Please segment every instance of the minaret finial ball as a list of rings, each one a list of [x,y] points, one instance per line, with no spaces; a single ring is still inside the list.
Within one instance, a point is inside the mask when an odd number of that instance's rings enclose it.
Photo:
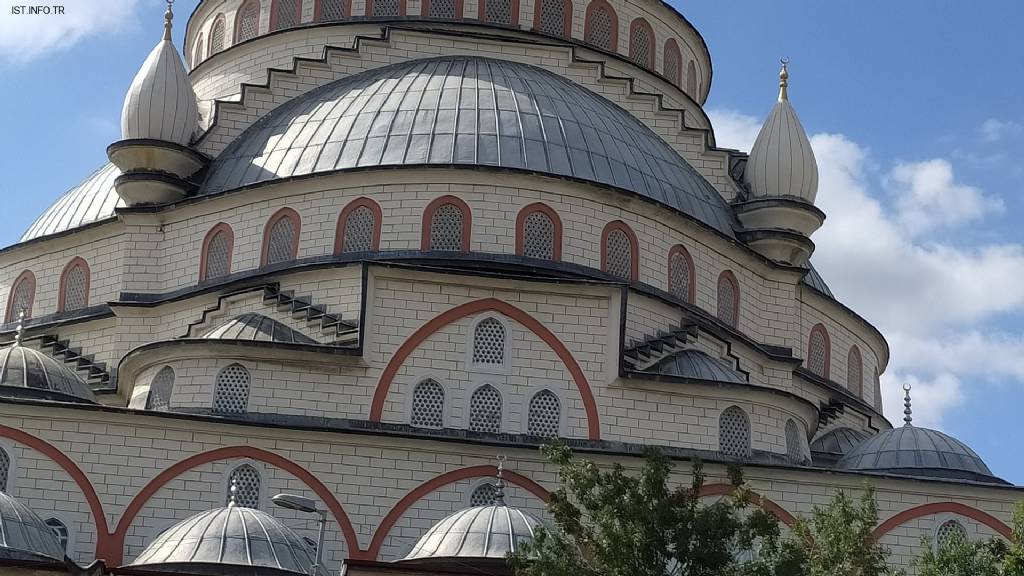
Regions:
[[[910,395],[911,385],[908,383],[904,383],[903,388],[905,395],[904,401],[905,408],[904,412],[905,416],[904,418],[905,426],[912,426],[912,414],[911,399]]]
[[[164,25],[164,31],[163,40],[167,41],[171,41],[171,34],[173,14],[172,6],[175,0],[166,0],[167,8],[164,17],[165,20]]]
[[[788,70],[789,58],[780,58],[781,69],[779,73],[779,94],[778,98],[779,102],[788,100],[788,83],[789,75]]]

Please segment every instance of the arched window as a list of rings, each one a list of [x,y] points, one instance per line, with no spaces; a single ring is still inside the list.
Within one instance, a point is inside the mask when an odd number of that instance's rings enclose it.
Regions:
[[[694,264],[687,250],[681,245],[675,245],[670,250],[668,260],[668,280],[669,292],[681,300],[692,303],[694,299],[695,279]]]
[[[4,448],[0,447],[0,492],[8,492],[9,478],[11,474],[11,459],[8,453]]]
[[[453,196],[443,196],[431,202],[425,209],[421,242],[422,250],[455,251],[468,252],[470,248],[471,220],[471,213],[468,205],[460,199]]]
[[[146,410],[159,411],[167,411],[170,407],[170,403],[175,377],[174,370],[169,366],[164,366],[155,376],[151,384],[146,404]]]
[[[740,298],[740,294],[738,284],[735,277],[731,271],[726,270],[721,273],[718,282],[717,307],[717,317],[728,325],[735,327],[738,325]]]
[[[654,33],[649,23],[644,18],[637,18],[632,23],[630,27],[630,49],[629,56],[632,61],[639,65],[652,69],[654,68]]]
[[[414,389],[411,406],[410,424],[415,427],[434,428],[443,428],[445,393],[443,387],[433,379],[426,379],[417,384]]]
[[[475,389],[470,398],[468,430],[478,432],[499,433],[501,428],[502,412],[502,399],[500,394],[492,385],[485,385]]]
[[[966,541],[968,537],[967,532],[961,523],[955,520],[947,520],[938,526],[935,533],[935,543],[936,547],[941,549],[950,545],[956,541]]]
[[[795,464],[802,464],[806,462],[807,456],[805,449],[805,438],[802,437],[799,427],[793,419],[789,419],[786,423],[785,428],[787,456],[790,461]]]
[[[366,15],[377,17],[393,17],[404,16],[406,11],[406,2],[403,0],[367,0]]]
[[[449,19],[462,18],[463,6],[463,0],[422,0],[421,8],[421,12],[430,18]]]
[[[719,451],[724,455],[738,457],[746,457],[750,455],[751,449],[751,436],[749,419],[746,413],[737,406],[731,406],[721,413],[719,425]]]
[[[200,281],[228,276],[231,272],[234,234],[230,226],[224,223],[219,223],[209,230],[203,241],[200,260],[200,272],[199,277]]]
[[[874,406],[877,411],[880,412],[882,411],[882,403],[881,390],[880,377],[877,366],[874,371],[873,387],[874,397]]]
[[[258,31],[260,14],[260,4],[259,0],[247,0],[238,10],[236,14],[235,27],[235,43],[242,42],[254,38],[258,35]]]
[[[269,219],[264,231],[263,246],[261,260],[261,265],[269,265],[293,260],[297,257],[298,242],[301,224],[300,218],[297,212],[289,208],[282,208]]]
[[[537,0],[534,19],[534,28],[540,32],[554,36],[569,37],[571,33],[572,5],[571,0]]]
[[[241,364],[231,364],[220,371],[216,378],[213,402],[213,412],[224,414],[241,414],[247,411],[250,383],[250,374]]]
[[[674,86],[681,86],[682,64],[681,54],[677,43],[675,39],[670,38],[665,42],[663,54],[663,74]]]
[[[479,0],[478,8],[479,12],[479,18],[485,22],[496,24],[515,26],[519,25],[519,0]]]
[[[318,22],[328,22],[345,20],[350,17],[350,6],[348,0],[316,0],[314,11],[314,19]]]
[[[559,398],[549,390],[542,390],[533,396],[529,404],[528,410],[527,433],[528,435],[546,438],[559,437],[561,420],[560,403]]]
[[[223,14],[218,14],[215,18],[210,31],[209,48],[208,53],[211,57],[225,49],[226,29],[226,22]]]
[[[586,12],[584,38],[586,42],[608,51],[616,51],[618,43],[617,33],[618,29],[617,15],[612,7],[604,0],[591,0]]]
[[[830,355],[831,349],[829,336],[825,328],[822,324],[817,324],[811,330],[808,341],[807,368],[813,373],[826,379],[830,379]]]
[[[56,518],[51,517],[45,520],[44,522],[53,532],[58,539],[62,548],[66,554],[70,535],[69,530],[65,524]]]
[[[6,322],[12,322],[18,319],[19,313],[24,310],[25,314],[25,319],[31,317],[36,285],[36,280],[34,274],[30,271],[26,270],[19,275],[13,284],[9,298],[6,315]]]
[[[638,273],[638,249],[636,235],[627,225],[620,221],[614,221],[605,226],[602,235],[601,248],[601,266],[602,270],[614,276],[627,280],[636,280]]]
[[[234,486],[234,501],[237,506],[248,508],[259,508],[260,498],[261,477],[258,470],[249,464],[244,464],[233,469],[229,475],[226,489],[225,502],[230,504],[232,497],[232,489]]]
[[[205,40],[203,34],[199,33],[193,49],[193,63],[192,68],[195,69],[204,59]]]
[[[299,24],[301,17],[301,0],[272,0],[271,6],[270,31],[274,31],[294,27]]]
[[[88,302],[90,283],[90,271],[87,263],[84,259],[76,257],[68,263],[61,274],[58,301],[58,311],[62,312],[82,309],[88,306]]]
[[[553,209],[542,203],[534,203],[523,208],[517,216],[515,249],[517,255],[548,260],[561,260],[561,251],[562,224],[558,215]]]
[[[488,317],[477,323],[474,329],[472,353],[472,367],[489,367],[500,366],[505,363],[506,345],[507,334],[504,324],[496,318]]]
[[[688,95],[695,100],[698,98],[697,89],[697,78],[695,64],[693,60],[689,60],[687,64],[686,79],[686,86],[685,90]]]
[[[367,198],[359,198],[349,203],[341,212],[338,219],[334,249],[336,253],[346,253],[371,251],[379,249],[380,234],[380,225],[382,218],[382,211],[377,203]]]
[[[497,490],[494,484],[490,483],[483,483],[476,487],[470,495],[469,503],[470,507],[474,507],[489,506],[493,504]]]
[[[847,364],[847,388],[854,394],[860,398],[863,394],[863,366],[861,354],[857,346],[853,346],[849,349]]]

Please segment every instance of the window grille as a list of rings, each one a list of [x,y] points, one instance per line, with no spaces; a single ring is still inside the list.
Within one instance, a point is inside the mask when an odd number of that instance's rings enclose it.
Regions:
[[[443,419],[445,395],[442,386],[430,378],[416,385],[413,394],[410,422],[411,426],[430,428],[443,428]]]
[[[321,21],[334,21],[343,20],[348,17],[344,0],[322,0],[321,11]]]
[[[237,32],[238,43],[258,36],[259,12],[259,0],[252,0],[244,5],[241,9],[241,14],[238,20],[239,31]]]
[[[65,283],[64,290],[64,311],[78,310],[86,307],[88,299],[87,288],[87,273],[85,267],[80,264],[75,264],[67,273],[64,279]]]
[[[967,531],[957,520],[949,520],[942,523],[936,531],[935,541],[937,546],[941,548],[948,546],[956,541],[967,541]]]
[[[211,56],[220,52],[225,48],[225,41],[226,27],[223,15],[219,15],[215,20],[211,30],[210,51]]]
[[[270,234],[266,262],[267,265],[289,261],[294,258],[295,250],[295,229],[291,218],[287,217],[281,217],[273,223]]]
[[[487,318],[477,324],[474,330],[472,365],[503,365],[505,360],[505,351],[506,333],[504,325],[498,320],[494,318]]]
[[[374,0],[373,6],[374,12],[373,16],[388,17],[396,17],[400,15],[400,0]]]
[[[234,501],[237,506],[249,508],[259,508],[259,500],[261,480],[259,472],[252,465],[244,464],[235,468],[230,474],[226,494],[226,503],[230,503],[232,496],[232,487],[236,488],[234,495]]]
[[[226,367],[217,375],[214,396],[213,410],[218,413],[233,414],[245,413],[247,409],[250,383],[250,373],[242,366],[238,364],[233,364]]]
[[[613,29],[613,20],[608,8],[602,5],[594,9],[591,13],[591,20],[588,27],[589,35],[588,42],[604,49],[613,51],[616,47],[612,46]]]
[[[375,224],[372,210],[364,205],[353,209],[347,217],[345,224],[342,252],[360,252],[372,250]]]
[[[482,432],[497,433],[501,431],[502,401],[499,393],[493,386],[485,385],[474,391],[470,398],[469,417],[469,431]]]
[[[549,390],[540,391],[531,399],[528,410],[527,435],[549,438],[560,436],[560,402],[557,396]]]
[[[175,376],[173,369],[169,366],[165,366],[155,376],[151,384],[146,406],[146,410],[161,411],[165,411],[169,410],[171,397]]]
[[[11,472],[11,460],[9,455],[5,449],[0,448],[0,492],[7,492],[8,488],[9,476]]]
[[[787,455],[790,461],[796,464],[800,464],[806,462],[806,454],[804,448],[804,442],[798,426],[794,420],[790,419],[786,421],[785,431],[786,437]]]
[[[10,317],[7,321],[13,321],[17,319],[20,312],[24,309],[26,318],[31,316],[31,309],[34,299],[35,281],[30,275],[26,275],[15,286],[11,297],[12,301],[10,308]]]
[[[297,19],[297,2],[300,0],[278,0],[275,4],[276,14],[275,12],[276,23],[275,30],[279,30],[296,26],[298,24]]]
[[[525,219],[523,226],[523,255],[529,257],[554,260],[554,253],[555,227],[551,218],[543,212],[538,210],[530,213]]]
[[[52,517],[45,520],[44,522],[53,532],[57,537],[63,550],[67,553],[67,547],[70,535],[68,528],[58,519]]]
[[[680,86],[681,64],[681,56],[677,45],[673,42],[667,42],[664,49],[663,62],[664,74],[670,81],[673,85]]]
[[[855,346],[849,350],[847,365],[847,386],[849,390],[859,397],[863,395],[863,367],[861,355],[858,348]]]
[[[691,276],[690,275],[689,263],[685,255],[680,250],[676,250],[671,253],[669,261],[669,270],[670,292],[679,299],[685,301],[689,300]]]
[[[486,0],[484,9],[486,21],[493,23],[511,25],[513,21],[512,12],[512,4],[511,0]]]
[[[719,279],[718,288],[717,316],[721,320],[729,325],[736,326],[738,318],[737,301],[737,288],[731,278],[724,273]]]
[[[435,210],[431,216],[430,229],[430,249],[444,251],[461,251],[463,247],[463,236],[464,216],[462,211],[459,207],[452,204],[443,204]]]
[[[697,97],[697,84],[696,71],[694,62],[690,60],[687,65],[686,80],[686,93],[696,100]]]
[[[429,0],[429,16],[436,18],[447,18],[452,19],[456,17],[456,5],[455,0]]]
[[[650,68],[652,57],[652,43],[650,35],[646,27],[639,25],[633,27],[631,32],[630,57],[636,64]]]
[[[541,32],[556,36],[565,36],[565,9],[564,0],[540,0],[540,8],[541,12],[539,20],[539,28]]]
[[[815,327],[810,333],[807,366],[810,371],[819,376],[827,378],[827,345],[826,336],[824,330],[819,327]]]
[[[737,457],[746,457],[750,455],[751,437],[749,419],[743,410],[733,405],[724,411],[720,417],[719,441],[721,454]]]
[[[207,250],[205,262],[204,279],[209,279],[227,276],[230,272],[230,243],[227,233],[223,231],[217,231],[207,244]]]
[[[489,483],[485,483],[476,487],[471,494],[469,503],[471,508],[472,507],[490,506],[494,504],[494,501],[497,490],[493,484]]]
[[[614,276],[626,279],[631,279],[632,273],[632,250],[631,241],[625,232],[619,229],[615,229],[610,232],[606,239],[606,271]]]
[[[198,36],[194,49],[193,58],[193,63],[192,67],[193,69],[199,66],[199,65],[203,60],[203,56],[205,44],[204,36],[201,32]]]

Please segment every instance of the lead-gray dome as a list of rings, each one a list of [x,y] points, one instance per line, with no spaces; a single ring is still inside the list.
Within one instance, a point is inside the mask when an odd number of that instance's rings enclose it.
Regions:
[[[272,180],[352,168],[397,165],[490,165],[582,179],[618,187],[664,203],[732,236],[734,219],[731,209],[713,187],[654,132],[619,106],[563,77],[531,65],[487,58],[456,56],[416,60],[375,69],[322,86],[279,106],[244,132],[216,160],[200,193],[213,193]]]
[[[66,192],[53,203],[29,228],[18,241],[23,242],[37,238],[63,232],[115,216],[115,209],[125,205],[114,189],[114,181],[121,173],[117,167],[109,163],[95,171],[77,185]]]
[[[271,576],[299,574],[308,574],[315,561],[315,553],[295,532],[270,515],[259,510],[232,505],[211,510],[194,515],[174,525],[156,538],[136,559],[130,566],[135,571],[151,571],[160,573],[179,572],[204,576],[219,576],[226,573],[225,565],[246,567],[246,576]],[[326,571],[321,568],[316,573],[321,576],[326,576]]]
[[[500,499],[493,505],[472,507],[458,511],[441,520],[423,535],[404,560],[409,561],[460,559],[504,559],[510,552],[514,552],[523,542],[532,540],[536,526],[540,524],[539,520],[517,509],[504,505]]]
[[[42,399],[81,403],[96,403],[95,396],[87,383],[64,364],[37,350],[16,344],[0,349],[0,397]]]
[[[244,313],[228,320],[204,333],[201,338],[240,340],[267,341],[300,344],[318,344],[317,341],[302,333],[289,327],[278,321],[257,313]]]
[[[57,537],[49,526],[26,506],[5,493],[0,492],[0,559],[9,560],[37,562],[54,562],[63,563],[65,555],[62,547]]]
[[[944,479],[954,479],[1001,483],[1006,482],[994,476],[989,468],[975,452],[961,441],[936,430],[908,425],[872,436],[843,457],[837,466],[841,469],[895,474]]]

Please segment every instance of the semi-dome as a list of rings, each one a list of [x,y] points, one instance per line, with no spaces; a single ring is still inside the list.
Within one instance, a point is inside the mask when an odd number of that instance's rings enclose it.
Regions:
[[[202,512],[177,523],[158,536],[129,566],[133,572],[184,573],[200,576],[219,576],[230,573],[245,574],[249,576],[285,576],[295,574],[308,575],[315,562],[315,552],[291,529],[272,516],[259,510],[237,506],[232,503],[225,507]],[[326,576],[327,572],[318,566],[316,574]],[[229,571],[228,566],[241,568],[237,571]]]
[[[57,234],[113,217],[116,209],[125,205],[115,189],[114,183],[117,177],[121,175],[121,171],[110,162],[95,171],[81,182],[63,194],[42,214],[35,221],[21,237],[19,242],[25,242],[36,238]]]
[[[844,456],[851,452],[872,435],[866,432],[847,427],[837,427],[823,434],[810,443],[811,456],[816,465],[833,466]]]
[[[345,169],[401,165],[476,165],[528,170],[551,175],[576,178],[621,188],[673,207],[732,237],[734,217],[729,206],[713,187],[669,145],[635,117],[608,100],[563,77],[532,65],[480,57],[452,56],[411,61],[378,68],[322,86],[279,106],[240,135],[216,160],[200,193],[214,193],[268,181]]]
[[[535,528],[541,521],[518,509],[509,507],[502,501],[496,501],[493,505],[472,507],[455,512],[438,522],[422,536],[404,560],[409,561],[464,559],[503,559],[518,548],[522,542],[532,540]]]
[[[65,555],[59,540],[51,528],[30,509],[6,493],[0,492],[0,559],[18,561],[63,563]]]
[[[723,362],[702,351],[694,349],[685,349],[667,356],[644,371],[670,376],[676,376],[689,379],[742,384],[749,382],[746,376]]]
[[[87,383],[67,366],[53,358],[39,351],[25,347],[16,341],[14,344],[0,349],[0,397],[13,398],[42,399],[80,403],[96,403],[95,396]]]
[[[317,341],[302,333],[285,325],[278,321],[257,313],[245,313],[229,319],[204,333],[201,337],[209,339],[220,339],[266,341],[300,344],[318,344]]]

